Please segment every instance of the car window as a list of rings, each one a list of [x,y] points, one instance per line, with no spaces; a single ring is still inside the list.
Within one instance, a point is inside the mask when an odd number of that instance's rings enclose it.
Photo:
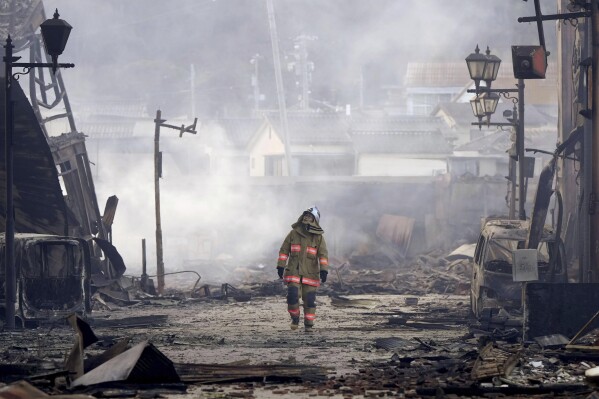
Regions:
[[[485,261],[486,262],[494,260],[499,260],[508,262],[512,264],[512,252],[518,248],[518,240],[498,239],[493,239],[488,242],[487,247]]]
[[[485,242],[485,236],[481,235],[479,238],[478,242],[475,249],[475,253],[474,260],[476,264],[480,264],[481,260],[481,255],[483,252],[483,250]]]
[[[523,248],[525,243],[523,240],[497,239],[492,239],[487,244],[487,246],[485,262],[496,260],[504,261],[512,263],[512,254],[516,249]],[[537,253],[537,258],[538,262],[549,262],[549,252],[547,242],[540,242]]]

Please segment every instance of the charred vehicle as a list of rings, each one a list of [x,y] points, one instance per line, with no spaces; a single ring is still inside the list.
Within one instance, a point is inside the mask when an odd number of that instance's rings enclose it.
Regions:
[[[530,221],[498,219],[487,221],[481,231],[475,250],[472,271],[470,296],[472,313],[478,318],[483,317],[485,312],[492,314],[501,308],[516,310],[521,308],[522,296],[522,282],[513,281],[513,251],[526,248],[526,243],[530,228]],[[546,226],[543,230],[537,247],[538,281],[550,283],[555,282],[567,282],[563,243],[555,239],[556,235],[551,229]]]
[[[16,233],[14,238],[17,304],[15,314],[23,324],[29,321],[52,320],[64,317],[74,312],[78,313],[84,316],[91,311],[90,290],[91,268],[89,244],[83,239],[71,237],[52,235]],[[0,234],[0,310],[3,319],[5,312],[4,306],[5,284],[5,234]]]

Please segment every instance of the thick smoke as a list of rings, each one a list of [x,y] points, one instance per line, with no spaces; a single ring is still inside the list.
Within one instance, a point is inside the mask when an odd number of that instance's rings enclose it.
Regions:
[[[75,63],[77,67],[62,74],[73,105],[98,99],[130,99],[144,102],[149,129],[140,136],[147,151],[123,154],[115,149],[119,144],[90,139],[88,145],[100,205],[113,193],[120,199],[113,229],[114,242],[123,255],[131,273],[141,273],[141,238],[147,241],[149,275],[155,268],[155,224],[152,114],[160,107],[165,118],[189,124],[196,115],[201,121],[222,116],[249,116],[253,105],[250,58],[257,53],[262,54],[259,77],[264,107],[276,109],[273,64],[265,0],[174,0],[167,3],[156,0],[45,0],[46,15],[57,7],[62,17],[74,27],[61,61]],[[517,18],[534,14],[532,5],[523,1],[437,0],[379,0],[373,3],[360,0],[276,0],[275,4],[279,42],[282,52],[289,57],[296,36],[303,34],[316,36],[310,44],[309,55],[314,64],[311,90],[314,98],[334,105],[359,104],[358,87],[365,82],[400,86],[405,67],[409,61],[462,61],[477,45],[488,46],[504,60],[509,60],[511,44],[538,44],[535,24],[517,24]],[[323,213],[322,225],[335,246],[339,259],[362,249],[381,214],[398,210],[364,194],[319,184],[270,185],[227,173],[225,163],[216,177],[197,173],[215,141],[226,146],[226,138],[218,126],[202,126],[196,136],[177,137],[177,132],[162,129],[162,144],[169,149],[164,156],[164,176],[161,180],[161,211],[166,270],[179,270],[216,261],[237,266],[261,262],[273,268],[279,244],[303,209],[316,204]],[[285,80],[289,106],[295,106],[296,91],[294,77],[286,71]],[[384,199],[396,205],[406,201],[406,195]],[[547,23],[545,31],[551,51],[553,31]],[[410,193],[415,209],[420,199]],[[178,147],[185,148],[185,159],[181,159]],[[196,72],[192,81],[191,64]]]

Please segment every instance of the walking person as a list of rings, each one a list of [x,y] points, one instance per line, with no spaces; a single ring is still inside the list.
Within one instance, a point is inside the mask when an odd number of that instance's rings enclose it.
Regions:
[[[277,272],[287,285],[287,297],[288,311],[291,317],[291,329],[295,330],[299,328],[300,314],[299,299],[303,300],[305,332],[312,332],[316,316],[316,291],[321,282],[326,282],[328,271],[328,252],[322,229],[319,224],[320,216],[319,210],[314,206],[304,211],[293,225],[291,230],[285,239],[280,250],[277,265]]]

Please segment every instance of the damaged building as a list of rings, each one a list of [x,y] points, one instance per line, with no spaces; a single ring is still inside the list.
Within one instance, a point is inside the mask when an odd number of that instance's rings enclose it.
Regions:
[[[505,95],[494,113],[508,119],[502,126],[472,116],[470,108],[480,87],[469,79],[465,62],[406,62],[401,85],[377,85],[378,105],[365,106],[362,87],[360,106],[338,105],[318,100],[308,44],[317,38],[297,37],[284,58],[292,84],[277,85],[277,105],[261,106],[259,54],[252,56],[253,110],[217,112],[199,119],[198,135],[186,138],[187,111],[155,113],[145,98],[76,98],[68,95],[62,69],[53,74],[38,28],[47,17],[42,0],[15,0],[0,13],[0,35],[12,37],[16,53],[41,66],[26,71],[12,90],[14,241],[0,233],[0,398],[93,397],[540,397],[597,398],[599,311],[596,276],[594,192],[595,116],[592,99],[596,97],[592,30],[599,3],[559,0],[559,15],[543,15],[538,0],[519,6],[538,22],[531,51],[545,51],[543,20],[567,19],[558,31],[559,51],[545,58],[543,77],[518,77],[518,58],[504,62],[492,88],[526,84],[526,125],[517,131],[518,100]],[[307,205],[319,207],[329,251],[329,270],[318,286],[314,332],[290,329],[286,284],[276,276],[276,257],[287,230]],[[279,39],[275,17],[291,24],[286,6],[266,0],[262,12],[275,56]],[[8,166],[6,140],[10,129],[3,122],[0,133],[0,191],[7,192]],[[194,113],[195,67],[188,72],[192,88],[160,87],[166,103],[172,93],[189,93]],[[8,231],[8,200],[0,197],[0,229]],[[106,3],[106,9],[126,14],[139,5]],[[161,114],[175,130],[160,137]],[[14,285],[7,262],[8,245],[14,253]],[[169,75],[158,62],[155,67],[165,86]],[[227,9],[212,1],[205,14]],[[152,175],[164,185],[161,193],[150,184]],[[0,96],[0,109],[11,109],[5,93]],[[164,265],[161,258],[160,228],[164,228]],[[154,288],[153,278],[166,279],[166,287]],[[201,70],[199,81],[219,74]],[[203,23],[215,32],[220,19]],[[253,8],[243,18],[256,22]],[[14,306],[15,327],[7,320]],[[162,194],[163,226],[158,218]],[[367,76],[376,67],[359,68]],[[514,151],[523,144],[527,156]],[[493,58],[477,50],[487,63]],[[114,194],[98,199],[109,188]]]

